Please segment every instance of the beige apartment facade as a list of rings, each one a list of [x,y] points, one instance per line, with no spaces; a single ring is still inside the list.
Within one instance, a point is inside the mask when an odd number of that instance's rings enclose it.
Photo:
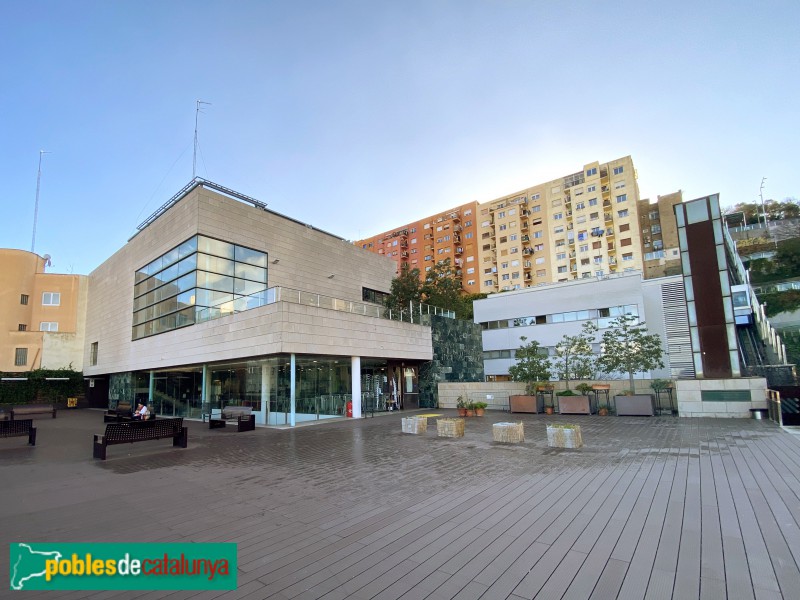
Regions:
[[[683,202],[682,190],[673,193],[657,197],[655,202],[645,199],[639,202],[639,215],[642,247],[643,265],[643,273],[646,279],[676,275],[681,273],[681,261],[677,222],[675,216],[674,206]]]
[[[259,423],[291,426],[303,421],[342,416],[349,407],[357,417],[364,401],[380,407],[398,397],[406,409],[416,404],[419,364],[432,358],[431,329],[418,318],[412,323],[389,320],[375,298],[389,291],[396,264],[384,257],[366,253],[343,239],[270,210],[264,203],[205,180],[196,179],[140,226],[140,230],[127,244],[90,274],[84,374],[90,379],[90,393],[102,402],[146,401],[158,415],[196,418],[227,405],[251,406]]]
[[[0,249],[0,357],[0,372],[24,372],[40,368],[48,369],[71,368],[80,372],[82,366],[88,282],[87,276],[50,273],[44,272],[49,259],[27,251],[12,249]]]
[[[604,163],[589,163],[580,171],[479,205],[481,292],[488,293],[521,289],[547,283],[568,281],[642,269],[641,237],[638,218],[639,194],[636,173],[631,156]]]

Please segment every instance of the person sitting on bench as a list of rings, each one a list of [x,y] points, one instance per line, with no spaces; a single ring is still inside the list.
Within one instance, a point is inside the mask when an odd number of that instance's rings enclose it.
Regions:
[[[147,420],[149,412],[145,404],[139,403],[133,417],[134,420]]]

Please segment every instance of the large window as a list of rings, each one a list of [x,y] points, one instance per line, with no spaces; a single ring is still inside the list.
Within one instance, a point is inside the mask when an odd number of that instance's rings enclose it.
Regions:
[[[267,253],[204,236],[198,234],[135,272],[132,336],[134,340],[261,306],[266,303],[267,275]]]
[[[58,322],[40,322],[40,331],[47,332],[58,332]]]

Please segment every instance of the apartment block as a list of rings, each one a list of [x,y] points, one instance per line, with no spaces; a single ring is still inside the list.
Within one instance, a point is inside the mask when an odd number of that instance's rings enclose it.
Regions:
[[[462,288],[469,293],[476,293],[480,291],[479,272],[477,262],[477,235],[476,216],[478,208],[478,202],[470,202],[425,218],[356,242],[362,249],[388,257],[395,261],[398,273],[403,265],[420,270],[420,279],[424,280],[427,272],[438,262],[449,259],[462,279]]]
[[[683,202],[682,190],[677,192],[658,197],[656,202],[645,199],[639,201],[639,224],[642,235],[642,251],[644,267],[643,271],[645,278],[654,278],[681,274],[681,266],[677,224],[675,219],[674,206]]]
[[[631,157],[627,156],[605,163],[594,162],[584,165],[583,170],[483,203],[472,202],[358,242],[363,249],[393,258],[399,268],[403,263],[420,269],[421,277],[438,261],[451,258],[462,278],[464,291],[487,293],[520,289],[537,285],[643,269],[643,254],[652,251],[652,226],[648,223],[647,236],[641,232],[639,213],[644,205],[640,200],[636,172]]]
[[[83,365],[83,349],[87,299],[88,280],[86,276],[50,273],[45,272],[49,257],[21,250],[11,249],[0,249],[0,372],[24,372],[39,368],[54,369],[71,367],[76,370],[81,370]]]
[[[541,284],[600,276],[626,271],[642,270],[641,236],[638,225],[639,195],[636,174],[631,157],[627,156],[607,163],[589,163],[580,171],[480,205],[479,216],[481,292],[488,293],[521,289]]]

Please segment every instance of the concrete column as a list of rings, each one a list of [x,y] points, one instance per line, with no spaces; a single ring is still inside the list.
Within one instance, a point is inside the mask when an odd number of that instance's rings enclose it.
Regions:
[[[150,371],[149,374],[148,404],[148,409],[152,408],[154,395],[155,380],[155,376],[154,371]],[[131,399],[133,400],[132,404],[135,408],[135,399]]]
[[[266,363],[262,363],[261,368],[261,411],[256,416],[257,423],[262,424],[267,424],[269,413],[269,402],[271,387],[271,366]]]
[[[207,408],[209,403],[208,396],[208,366],[203,363],[202,370],[201,395],[201,413]]]
[[[294,352],[290,356],[290,408],[289,423],[293,428],[296,424],[296,358]]]
[[[351,359],[351,384],[352,396],[353,418],[361,418],[361,377],[360,356],[353,356]]]

